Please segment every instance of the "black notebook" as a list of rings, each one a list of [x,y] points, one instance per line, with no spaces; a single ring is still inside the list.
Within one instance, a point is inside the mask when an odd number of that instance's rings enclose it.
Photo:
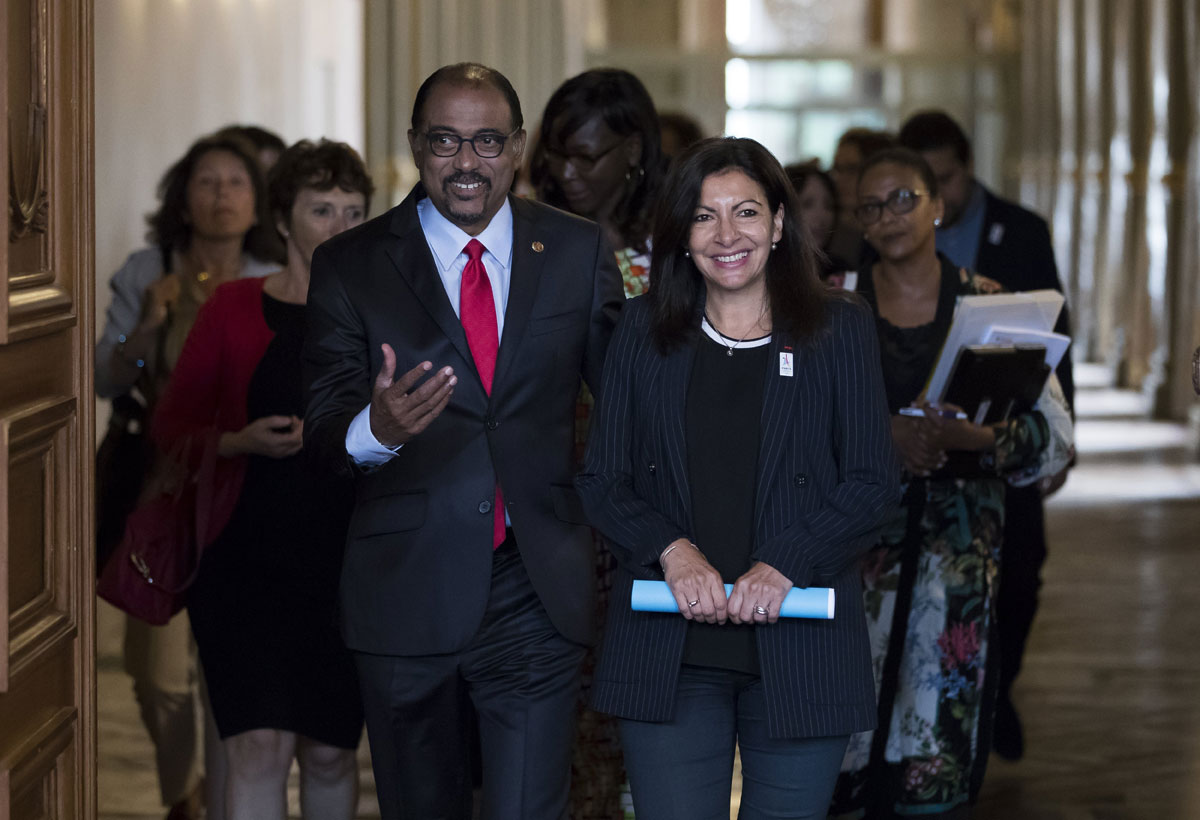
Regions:
[[[1013,416],[1030,410],[1038,400],[1051,369],[1045,364],[1045,347],[1040,345],[995,346],[991,345],[969,345],[963,347],[956,360],[942,403],[960,407],[971,421],[977,424],[992,424],[1004,421]]]

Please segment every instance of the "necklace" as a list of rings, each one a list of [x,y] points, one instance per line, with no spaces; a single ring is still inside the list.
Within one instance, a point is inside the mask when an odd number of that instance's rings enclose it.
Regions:
[[[746,340],[753,331],[760,326],[762,319],[766,312],[766,302],[764,301],[763,307],[755,323],[738,339],[728,336],[721,331],[711,319],[705,310],[703,314],[704,319],[715,332],[720,336],[722,345],[726,347],[726,355],[732,357],[735,349]]]

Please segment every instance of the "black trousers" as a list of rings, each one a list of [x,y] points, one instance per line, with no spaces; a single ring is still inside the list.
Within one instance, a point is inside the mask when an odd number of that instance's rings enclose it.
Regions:
[[[1036,484],[1029,487],[1006,487],[1005,518],[1001,557],[1000,580],[997,602],[999,697],[1006,697],[1020,670],[1025,647],[1038,606],[1038,596],[1041,584],[1041,570],[1047,556],[1043,502],[1041,493]]]
[[[571,756],[575,730],[575,710],[584,648],[562,637],[554,628],[533,589],[510,531],[509,539],[494,552],[491,591],[483,621],[470,644],[458,652],[445,655],[403,657],[356,654],[381,815],[384,820],[469,820],[472,813],[471,759],[472,705],[477,716],[482,762],[482,817],[486,820],[566,820]]]

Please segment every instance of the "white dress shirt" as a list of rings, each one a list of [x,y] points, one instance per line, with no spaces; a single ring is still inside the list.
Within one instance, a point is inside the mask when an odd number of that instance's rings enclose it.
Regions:
[[[513,235],[513,220],[511,206],[507,199],[484,230],[474,238],[446,219],[426,197],[417,203],[418,218],[448,298],[456,316],[460,316],[460,296],[462,272],[468,260],[464,248],[472,238],[478,239],[486,249],[482,259],[489,278],[496,310],[498,336],[502,339],[505,313],[511,282]],[[347,452],[355,463],[365,467],[379,466],[394,457],[402,445],[391,449],[380,443],[370,430],[369,404],[352,420],[346,435]],[[418,363],[398,360],[396,378]]]

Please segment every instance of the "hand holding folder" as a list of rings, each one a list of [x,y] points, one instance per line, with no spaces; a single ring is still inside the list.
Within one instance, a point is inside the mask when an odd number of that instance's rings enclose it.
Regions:
[[[1051,369],[1045,362],[1045,347],[1040,345],[996,346],[992,345],[968,345],[960,351],[945,392],[944,402],[961,408],[975,425],[994,424],[1031,409],[1037,401]]]

